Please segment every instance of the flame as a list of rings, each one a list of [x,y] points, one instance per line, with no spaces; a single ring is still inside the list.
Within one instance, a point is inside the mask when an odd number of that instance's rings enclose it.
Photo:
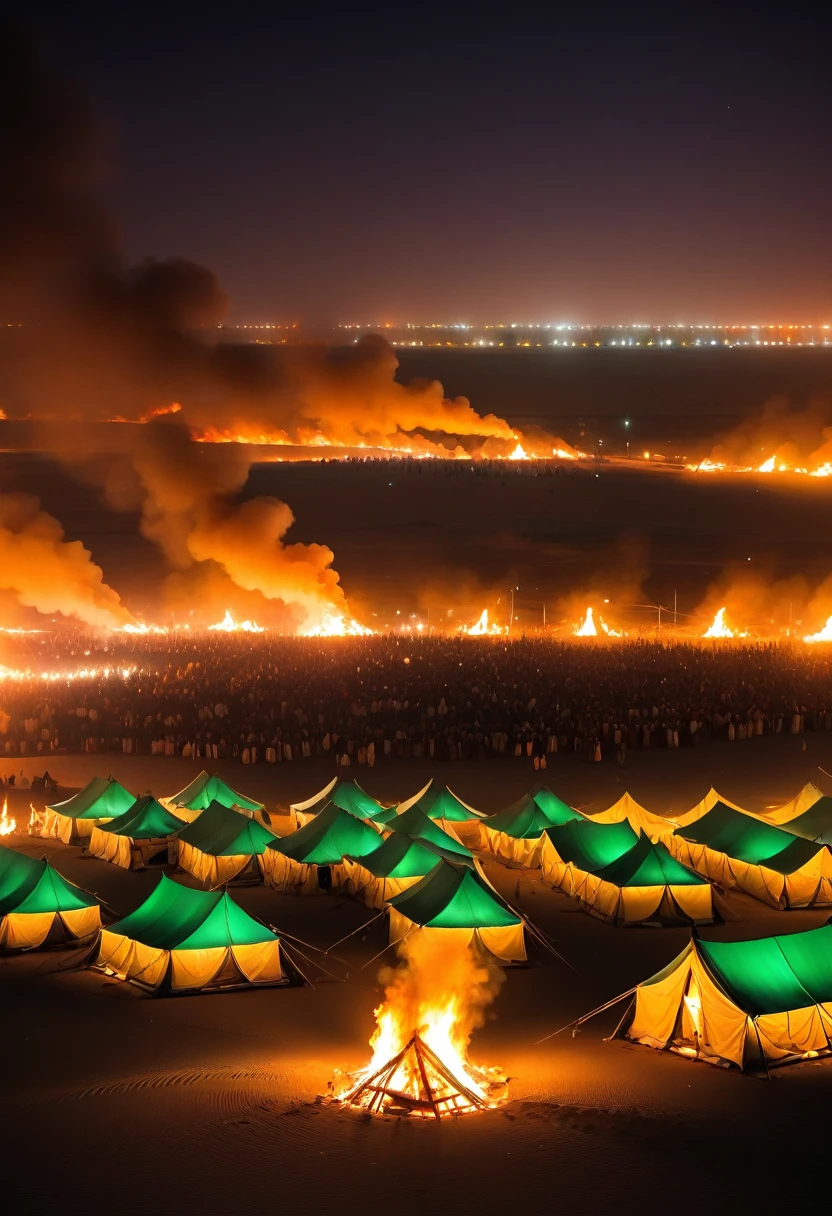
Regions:
[[[145,636],[146,635],[164,635],[168,633],[168,629],[162,626],[150,625],[143,623],[127,624],[119,629],[114,630],[114,632],[121,632],[129,634]],[[188,626],[183,627],[188,628]]]
[[[343,1079],[334,1097],[370,1109],[380,1109],[384,1097],[415,1115],[432,1116],[463,1113],[497,1105],[506,1098],[506,1079],[496,1070],[472,1065],[466,1056],[471,1032],[482,1020],[482,1008],[494,998],[497,984],[504,978],[501,970],[478,962],[467,945],[441,943],[417,936],[399,946],[402,961],[396,971],[389,971],[384,1003],[374,1010],[376,1028],[370,1041],[373,1056],[367,1066]],[[429,1049],[442,1068],[426,1077],[424,1063],[414,1045],[414,1036]],[[383,1096],[377,1088],[362,1088],[377,1078],[383,1078]]]
[[[775,457],[773,454],[771,457],[760,465],[757,471],[761,473],[767,473],[775,471]]]
[[[609,627],[602,618],[599,618],[599,622],[605,635],[615,638],[619,638],[622,637],[622,633]]]
[[[344,617],[339,615],[325,614],[320,623],[306,630],[302,631],[301,636],[308,637],[334,637],[357,636],[370,636],[375,635],[375,631],[368,627],[363,626],[353,619],[348,620]]]
[[[509,455],[508,459],[513,461],[530,459],[530,458],[519,441],[516,446]]]
[[[717,612],[711,625],[702,637],[708,639],[716,638],[725,639],[731,639],[735,637],[735,633],[724,624],[725,605],[717,611]]]
[[[574,628],[574,635],[580,637],[596,637],[598,632],[594,621],[592,608],[588,607],[583,622]]]
[[[830,616],[821,630],[813,634],[804,636],[803,641],[807,643],[815,643],[832,642],[832,616]]]
[[[0,816],[0,837],[4,837],[16,831],[16,819],[8,817],[8,799],[6,798],[3,805],[2,813]]]
[[[210,631],[217,631],[227,633],[242,631],[243,632],[259,634],[264,632],[264,628],[249,620],[245,620],[239,623],[235,621],[227,608],[225,614],[221,621],[208,627]]]
[[[484,609],[479,619],[474,625],[467,628],[463,628],[462,632],[467,636],[501,636],[504,630],[495,623],[489,624],[488,610]]]
[[[108,679],[111,675],[118,676],[125,680],[129,679],[135,672],[139,670],[136,666],[123,668],[106,666],[101,668],[88,667],[60,670],[35,671],[12,668],[0,665],[0,681],[11,680],[18,682],[24,681],[41,680],[50,682],[63,681],[73,681],[77,679]]]

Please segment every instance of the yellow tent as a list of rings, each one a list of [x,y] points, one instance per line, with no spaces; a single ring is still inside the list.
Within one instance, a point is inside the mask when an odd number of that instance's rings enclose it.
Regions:
[[[672,832],[677,823],[649,811],[636,801],[629,793],[625,792],[616,802],[606,809],[595,813],[585,807],[582,813],[591,821],[599,824],[628,823],[637,834],[641,830],[654,842]]]

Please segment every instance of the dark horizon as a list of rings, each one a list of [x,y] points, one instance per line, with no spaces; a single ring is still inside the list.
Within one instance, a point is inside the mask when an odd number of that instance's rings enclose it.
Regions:
[[[145,6],[134,17],[93,4],[80,14],[41,2],[25,13],[52,64],[87,88],[104,128],[106,202],[121,216],[127,258],[183,256],[214,269],[230,296],[232,322],[368,323],[426,321],[712,322],[729,324],[763,319],[821,323],[832,317],[832,289],[827,272],[832,246],[825,210],[832,175],[824,149],[831,101],[824,77],[822,26],[793,13],[790,25],[768,26],[755,11],[699,12],[696,22],[662,13],[565,15],[534,25],[504,17],[490,25],[458,12],[385,13],[385,20],[338,13],[314,25],[270,12],[219,21],[202,8]]]

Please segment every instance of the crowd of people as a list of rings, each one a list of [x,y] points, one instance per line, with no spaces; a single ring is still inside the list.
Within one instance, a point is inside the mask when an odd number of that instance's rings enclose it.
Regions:
[[[696,746],[713,740],[736,741],[774,734],[832,729],[832,655],[824,648],[758,645],[556,642],[549,639],[400,638],[384,636],[345,639],[204,635],[108,639],[106,644],[50,641],[49,665],[61,673],[57,679],[21,671],[42,672],[45,653],[37,639],[16,644],[18,674],[0,680],[0,759],[54,752],[120,752],[239,759],[243,762],[295,762],[311,756],[332,756],[339,765],[376,764],[394,756],[446,760],[522,757],[544,768],[563,752],[624,763],[629,750]]]

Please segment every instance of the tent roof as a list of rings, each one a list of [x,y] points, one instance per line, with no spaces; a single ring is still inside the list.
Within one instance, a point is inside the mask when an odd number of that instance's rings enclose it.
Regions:
[[[813,858],[825,846],[802,839],[781,828],[775,827],[719,801],[700,818],[684,827],[677,828],[674,834],[750,864],[762,865],[782,875],[794,873]]]
[[[791,1011],[832,1001],[832,924],[808,931],[741,942],[705,942],[694,938],[694,945],[707,968],[730,998],[749,1016]]]
[[[441,828],[414,804],[408,810],[388,821],[385,826],[395,833],[403,833],[413,838],[425,840],[440,848],[444,853],[471,859],[472,853],[455,838]]]
[[[626,820],[610,823],[600,823],[578,820],[547,828],[546,834],[564,862],[570,862],[591,873],[615,861],[635,845],[640,837]]]
[[[192,810],[203,810],[209,806],[211,802],[218,802],[222,805],[229,808],[236,806],[248,811],[255,811],[264,809],[264,804],[250,799],[234,790],[217,774],[209,775],[204,769],[192,782],[177,794],[166,800],[172,806],[179,806]]]
[[[398,813],[403,814],[414,806],[432,820],[443,819],[450,821],[460,822],[483,818],[482,813],[469,806],[460,799],[446,786],[439,788],[430,783],[418,795],[400,804]]]
[[[276,839],[276,835],[258,821],[245,814],[214,801],[192,822],[181,831],[179,839],[204,853],[216,856],[260,855],[268,845]]]
[[[333,803],[328,803],[311,821],[289,836],[273,840],[268,846],[299,863],[322,865],[339,864],[345,856],[361,859],[379,847],[380,836],[376,829]]]
[[[122,815],[101,826],[100,830],[136,839],[154,839],[170,835],[184,827],[184,822],[160,804],[152,795],[148,794],[141,797]]]
[[[670,831],[675,825],[677,821],[670,821],[659,815],[649,811],[635,800],[626,790],[625,792],[613,805],[597,811],[591,808],[584,808],[582,813],[596,823],[614,823],[626,821],[637,832],[643,830],[652,838],[660,836]]]
[[[583,818],[580,813],[569,807],[543,786],[535,786],[518,800],[503,810],[481,821],[490,829],[517,839],[538,839],[548,827]]]
[[[355,780],[344,781],[336,777],[317,794],[304,802],[291,804],[291,809],[313,815],[319,814],[327,804],[331,803],[359,819],[373,819],[387,814],[391,808],[383,807],[378,801],[367,794]]]
[[[95,777],[80,791],[68,799],[59,803],[50,805],[47,809],[67,817],[82,819],[95,819],[114,818],[121,815],[133,805],[135,798],[116,779]]]
[[[0,916],[11,912],[29,914],[76,910],[95,906],[99,901],[92,895],[64,879],[46,860],[38,860],[0,845]]]
[[[155,949],[206,949],[227,946],[252,945],[276,940],[277,935],[240,908],[227,892],[197,890],[183,886],[161,874],[159,883],[149,897],[132,914],[110,926],[109,930]]]
[[[637,841],[628,851],[605,867],[596,871],[597,877],[618,887],[677,886],[708,885],[707,880],[683,865],[671,855],[662,842],[653,843],[646,834],[641,833]]]
[[[413,922],[423,926],[439,928],[486,928],[519,925],[522,919],[513,913],[489,883],[472,867],[441,859],[430,872],[417,883],[389,901],[390,905]]]
[[[403,832],[392,833],[372,852],[359,859],[360,865],[377,878],[405,878],[424,877],[435,867],[441,855],[438,849],[430,842],[415,839]]]
[[[718,793],[714,787],[710,787],[704,798],[691,809],[685,812],[668,814],[668,819],[678,826],[687,826],[699,820],[715,806],[720,804],[743,814],[743,808]]]
[[[783,830],[805,839],[822,843],[828,845],[832,845],[832,797],[822,794],[810,807],[794,818],[779,824]]]

